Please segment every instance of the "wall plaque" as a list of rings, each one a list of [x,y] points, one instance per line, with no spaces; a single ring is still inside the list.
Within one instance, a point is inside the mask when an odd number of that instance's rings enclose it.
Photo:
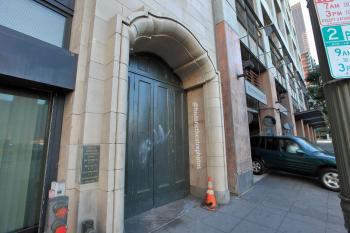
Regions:
[[[99,174],[99,170],[100,150],[100,146],[98,145],[83,145],[83,152],[81,168],[81,176],[80,183],[83,184],[98,182]]]

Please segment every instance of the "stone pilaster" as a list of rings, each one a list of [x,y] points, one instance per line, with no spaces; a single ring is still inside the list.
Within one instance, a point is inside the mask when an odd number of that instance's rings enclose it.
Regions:
[[[227,168],[229,190],[236,194],[240,194],[249,189],[252,185],[252,169],[251,160],[250,141],[245,88],[243,79],[238,79],[237,75],[242,74],[242,63],[239,37],[236,33],[226,21],[222,20],[216,24],[216,38],[218,65],[221,76],[221,83],[223,100],[226,146]]]
[[[275,80],[272,75],[270,71],[267,71],[259,75],[260,83],[260,87],[262,91],[266,94],[267,100],[267,106],[261,107],[259,113],[261,121],[267,116],[270,116],[276,119],[276,123],[274,127],[269,127],[265,126],[262,121],[261,128],[262,126],[262,131],[261,131],[263,135],[266,135],[268,131],[272,129],[274,135],[281,135],[282,133],[281,121],[280,114],[277,107],[277,96]]]
[[[311,127],[312,138],[313,142],[317,143],[316,142],[315,129]]]
[[[310,131],[309,124],[304,124],[305,138],[310,139]]]
[[[221,90],[219,77],[216,77],[207,83],[203,86],[204,98],[205,118],[205,123],[207,160],[207,172],[208,176],[214,178],[214,189],[219,203],[228,203],[230,199],[230,195],[227,180],[227,171],[229,168],[226,162],[225,151],[225,137],[224,128],[223,109],[223,105],[220,99],[222,95]]]
[[[293,126],[292,133],[293,135],[297,135],[295,119],[294,115],[294,111],[292,99],[291,95],[288,93],[284,93],[282,96],[281,103],[287,110],[287,116],[283,117],[282,122],[281,121],[282,125],[286,123],[291,123]]]
[[[297,123],[296,124],[297,136],[301,137],[305,137],[305,133],[304,124],[303,120],[299,120],[295,122]]]

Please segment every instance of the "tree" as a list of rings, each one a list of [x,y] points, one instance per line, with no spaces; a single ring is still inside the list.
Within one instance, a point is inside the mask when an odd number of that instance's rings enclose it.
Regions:
[[[323,80],[319,71],[319,67],[317,67],[312,73],[311,71],[306,79],[306,80],[308,84],[308,91],[310,98],[310,99],[313,104],[314,105],[309,107],[312,109],[318,109],[322,110],[325,116],[325,119],[327,127],[321,128],[317,130],[319,135],[323,135],[328,134],[330,133],[329,129],[328,112],[325,98],[324,89],[325,84]]]
[[[324,92],[324,86],[325,84],[323,80],[319,71],[319,67],[314,71],[309,73],[308,77],[306,79],[309,85],[308,86],[308,91],[311,98],[314,103],[313,109],[314,108],[321,109],[327,117],[328,114],[325,97]]]
[[[306,77],[306,81],[310,83],[320,85],[318,84],[322,83],[321,75],[319,71],[319,68],[317,68],[317,69],[309,73],[307,79]]]

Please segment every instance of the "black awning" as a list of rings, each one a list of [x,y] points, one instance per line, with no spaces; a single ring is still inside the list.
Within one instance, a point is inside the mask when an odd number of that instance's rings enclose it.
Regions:
[[[328,126],[327,125],[325,121],[321,122],[315,122],[310,124],[311,127],[317,129],[315,128],[320,128]]]
[[[0,25],[0,82],[24,86],[32,85],[31,88],[40,86],[45,88],[63,91],[72,91],[75,89],[78,55],[72,53],[66,49],[55,46],[48,43],[8,28]]]
[[[295,113],[295,121],[302,120],[304,121],[304,123],[308,124],[312,127],[314,128],[318,128],[325,127],[326,125],[326,123],[324,115],[322,111],[320,110],[311,110],[307,111],[299,112]]]

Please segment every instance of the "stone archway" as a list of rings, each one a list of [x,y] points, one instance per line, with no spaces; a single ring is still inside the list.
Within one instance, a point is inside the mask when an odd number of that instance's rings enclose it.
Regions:
[[[182,24],[172,19],[163,17],[156,16],[148,12],[139,12],[141,13],[136,13],[129,17],[129,37],[130,49],[134,52],[148,52],[156,54],[164,60],[183,81],[185,90],[194,86],[201,85],[213,79],[218,78],[218,74],[213,63],[208,54],[208,53],[191,32]]]
[[[118,66],[114,65],[113,74],[118,77],[117,110],[121,109],[116,116],[117,124],[116,151],[117,161],[121,161],[122,171],[117,180],[114,191],[113,232],[123,232],[123,225],[125,174],[126,122],[127,96],[128,74],[129,54],[143,52],[152,53],[162,58],[181,79],[185,90],[187,90],[188,110],[190,172],[190,186],[192,194],[200,196],[204,195],[208,175],[214,178],[214,188],[219,203],[227,203],[230,197],[228,188],[224,133],[223,112],[219,75],[208,53],[192,33],[185,26],[173,19],[158,16],[149,12],[136,12],[123,21],[121,17],[116,17],[116,21],[114,40],[114,60],[118,62]]]

